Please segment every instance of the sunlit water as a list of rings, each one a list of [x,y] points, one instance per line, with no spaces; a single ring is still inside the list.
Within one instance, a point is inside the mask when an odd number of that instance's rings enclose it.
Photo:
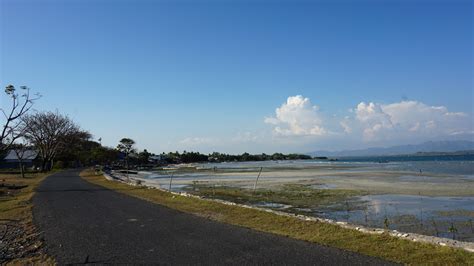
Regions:
[[[358,197],[351,201],[336,208],[336,210],[331,210],[332,205],[320,209],[308,210],[308,213],[312,213],[322,217],[358,224],[375,227],[395,229],[401,231],[413,232],[444,237],[452,238],[454,233],[450,231],[456,231],[454,237],[457,239],[465,241],[474,241],[474,216],[470,216],[474,213],[474,197],[433,197],[406,195],[399,195],[390,194],[386,195],[373,195]],[[472,212],[469,215],[467,211]]]
[[[288,170],[295,171],[318,171],[318,166],[329,172],[342,174],[353,173],[394,172],[401,172],[396,178],[396,182],[421,182],[425,180],[441,186],[453,177],[461,179],[465,182],[474,182],[474,156],[454,157],[420,157],[412,158],[404,156],[401,157],[390,157],[349,159],[330,162],[313,160],[297,161],[232,162],[228,163],[206,163],[187,165],[201,169],[195,172],[180,172],[172,169],[180,166],[172,167],[166,171],[153,172],[144,178],[157,184],[163,188],[178,191],[184,190],[195,182],[213,182],[213,170],[219,173],[218,178],[228,181],[239,180],[254,180],[260,167],[272,170],[265,174],[266,178],[282,178],[279,174],[272,177],[272,173],[277,173]],[[394,229],[406,232],[413,232],[459,239],[465,241],[474,241],[473,215],[474,211],[474,190],[471,196],[461,197],[429,197],[417,195],[404,195],[390,194],[372,195],[352,198],[347,202],[316,208],[299,209],[293,206],[269,202],[258,203],[257,206],[292,212],[296,212],[369,226]],[[334,184],[316,184],[311,186],[316,189],[337,189]],[[450,178],[438,178],[448,174]],[[336,174],[328,178],[338,178]],[[226,171],[239,174],[226,174]]]

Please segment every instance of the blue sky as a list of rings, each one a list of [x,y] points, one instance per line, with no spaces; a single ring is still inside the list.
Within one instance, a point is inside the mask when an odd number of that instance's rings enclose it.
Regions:
[[[114,147],[121,137],[130,137],[136,140],[139,147],[155,152],[182,150],[237,152],[304,152],[322,149],[333,150],[402,144],[441,139],[473,139],[473,10],[472,1],[183,1],[25,1],[1,0],[0,26],[1,34],[0,73],[1,84],[27,85],[44,96],[34,107],[39,110],[57,110],[68,115],[106,144]]]

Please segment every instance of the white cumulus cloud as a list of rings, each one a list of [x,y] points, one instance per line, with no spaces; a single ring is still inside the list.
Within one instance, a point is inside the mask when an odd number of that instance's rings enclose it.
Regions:
[[[386,145],[393,144],[413,143],[430,140],[458,138],[472,138],[474,134],[474,122],[468,114],[450,110],[445,106],[433,106],[414,100],[397,102],[385,104],[373,102],[361,102],[354,107],[348,110],[346,114],[323,114],[319,111],[319,107],[311,103],[310,99],[300,95],[288,97],[286,101],[280,107],[276,108],[275,115],[265,118],[264,122],[272,126],[272,133],[277,136],[286,136],[285,141],[303,141],[307,143],[315,143],[315,141],[325,141],[329,143],[339,143],[343,141],[353,143],[368,142],[374,145],[382,144]],[[313,138],[298,138],[301,136],[313,136]]]
[[[469,134],[472,130],[472,125],[469,120],[467,114],[459,112],[449,112],[445,106],[430,106],[418,101],[403,101],[389,104],[368,103],[360,102],[354,110],[355,117],[352,122],[351,128],[359,128],[362,132],[365,141],[372,141],[397,138],[440,137],[456,134]],[[343,128],[349,127],[349,123],[345,120],[346,126]]]
[[[318,112],[319,107],[311,103],[309,98],[306,98],[300,95],[288,97],[287,101],[278,108],[276,109],[274,117],[266,117],[264,120],[265,123],[273,125],[273,131],[276,135],[283,136],[319,136],[324,135],[328,132],[326,130],[322,125],[322,120]]]

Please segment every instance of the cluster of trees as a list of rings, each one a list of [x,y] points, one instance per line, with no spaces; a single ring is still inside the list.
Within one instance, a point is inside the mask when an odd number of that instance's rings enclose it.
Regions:
[[[280,160],[297,160],[312,159],[312,157],[307,155],[299,154],[288,154],[276,153],[269,155],[264,153],[260,154],[254,154],[244,153],[240,155],[234,155],[215,152],[208,155],[197,152],[186,152],[180,153],[178,151],[174,152],[171,152],[167,154],[161,154],[166,158],[165,160],[169,163],[181,163],[204,162],[208,161],[215,162],[231,162],[236,161],[240,162],[249,161],[257,161]]]
[[[208,155],[202,154],[198,152],[189,152],[183,151],[183,153],[179,153],[178,151],[174,152],[169,152],[168,154],[164,154],[164,152],[162,155],[167,163],[184,163],[203,162],[208,161]]]
[[[41,159],[40,171],[45,171],[50,170],[54,165],[54,160],[62,154],[73,153],[78,146],[91,138],[90,133],[81,129],[69,118],[56,112],[37,112],[39,113],[29,114],[22,118],[22,123],[19,134],[26,147],[34,147]]]
[[[41,171],[46,171],[50,170],[55,166],[55,162],[60,167],[87,165],[93,163],[104,163],[108,161],[116,160],[118,152],[114,149],[103,147],[98,143],[91,140],[91,134],[81,128],[68,117],[57,112],[31,112],[31,108],[40,97],[38,94],[32,95],[30,88],[23,86],[18,89],[12,85],[8,85],[5,89],[5,95],[11,101],[11,106],[2,106],[0,109],[3,114],[2,128],[2,132],[0,136],[0,154],[4,155],[9,151],[13,150],[16,154],[19,161],[19,167],[23,176],[24,170],[22,163],[24,156],[31,155],[29,151],[33,150],[38,153],[39,167]]]
[[[235,155],[223,154],[216,152],[209,155],[211,161],[223,162],[224,161],[257,161],[280,160],[300,160],[311,159],[312,157],[307,155],[301,154],[288,154],[276,153],[269,155],[264,153],[260,154],[254,154],[244,153],[240,155]]]
[[[19,167],[24,177],[24,168],[23,161],[30,158],[33,150],[37,155],[36,163],[40,171],[48,171],[55,167],[60,168],[85,166],[98,164],[107,165],[125,161],[127,169],[130,160],[134,165],[146,164],[150,155],[146,150],[136,154],[133,140],[124,138],[116,148],[105,147],[92,139],[92,135],[87,131],[82,129],[70,118],[57,112],[46,111],[42,112],[32,112],[32,107],[41,96],[37,94],[31,94],[30,88],[23,86],[18,89],[9,84],[5,89],[5,96],[11,103],[10,107],[2,104],[0,110],[3,115],[0,139],[0,156],[4,157],[9,151],[14,151],[19,162]]]
[[[98,142],[95,141],[90,138],[84,138],[82,139],[77,139],[74,143],[70,143],[68,147],[60,152],[56,157],[55,167],[60,168],[74,167],[95,165],[97,164],[106,165],[111,164],[116,161],[120,157],[120,153],[118,150],[108,147],[103,146]]]

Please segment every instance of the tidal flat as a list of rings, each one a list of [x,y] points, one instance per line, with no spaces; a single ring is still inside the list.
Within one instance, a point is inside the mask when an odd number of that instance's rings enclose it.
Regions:
[[[314,216],[328,218],[363,225],[458,239],[474,242],[473,214],[474,210],[474,165],[473,161],[463,162],[430,162],[358,163],[303,161],[282,162],[265,162],[175,165],[149,172],[142,172],[134,178],[148,185],[157,186],[177,192],[183,191],[211,198],[217,198],[251,205]],[[464,169],[460,172],[454,172],[449,169]]]

